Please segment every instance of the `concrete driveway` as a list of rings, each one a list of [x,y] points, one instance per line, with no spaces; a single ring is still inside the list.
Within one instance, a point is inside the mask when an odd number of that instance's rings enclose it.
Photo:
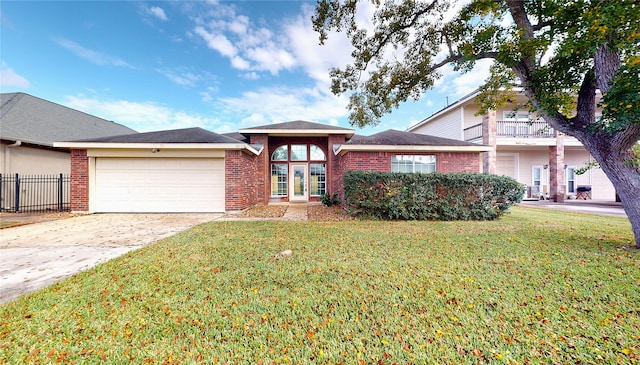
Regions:
[[[0,230],[0,303],[13,300],[23,294],[43,288],[57,281],[131,251],[152,243],[199,224],[220,218],[222,214],[94,214],[37,223]]]

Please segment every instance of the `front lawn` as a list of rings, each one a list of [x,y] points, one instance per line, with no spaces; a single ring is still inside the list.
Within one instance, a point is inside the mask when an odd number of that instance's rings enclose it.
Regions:
[[[216,222],[205,224],[109,262],[36,293],[0,307],[0,363],[218,363],[265,364],[274,363],[369,364],[584,363],[589,364],[638,363],[640,358],[640,252],[625,247],[634,241],[627,219],[514,207],[512,214],[491,222],[389,222],[373,221],[315,222]],[[274,260],[274,254],[290,248],[293,254]]]

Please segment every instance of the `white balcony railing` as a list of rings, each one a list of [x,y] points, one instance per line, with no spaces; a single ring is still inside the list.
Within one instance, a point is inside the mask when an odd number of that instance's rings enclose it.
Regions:
[[[532,122],[526,121],[497,121],[497,128],[496,135],[500,137],[532,138],[551,138],[555,137],[554,129],[549,126],[545,121],[536,121]]]
[[[555,130],[543,121],[536,121],[532,122],[526,121],[496,121],[496,137],[502,137],[525,138],[555,138]],[[482,122],[464,129],[463,134],[465,141],[472,141],[480,139],[483,137],[482,126]]]

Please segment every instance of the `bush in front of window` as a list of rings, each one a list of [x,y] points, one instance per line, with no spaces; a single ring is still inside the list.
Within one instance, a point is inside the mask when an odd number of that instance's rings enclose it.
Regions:
[[[346,173],[344,178],[345,196],[345,204],[352,215],[388,220],[491,220],[499,218],[513,205],[521,201],[525,192],[525,186],[510,177],[485,174],[453,173],[436,173],[424,174],[351,171]]]
[[[332,195],[328,192],[327,192],[321,195],[321,201],[324,206],[330,207],[335,205],[339,205],[341,202],[340,198],[336,192]]]

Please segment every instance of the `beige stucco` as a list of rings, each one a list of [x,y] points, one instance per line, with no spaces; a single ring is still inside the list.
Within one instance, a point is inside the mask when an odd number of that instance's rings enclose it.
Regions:
[[[498,147],[498,156],[503,155],[514,155],[517,169],[515,178],[520,182],[526,185],[531,185],[533,182],[533,168],[537,166],[542,167],[542,190],[548,192],[549,190],[549,170],[543,167],[549,164],[549,157],[548,148],[513,148],[507,149]],[[612,184],[601,169],[597,168],[593,168],[581,175],[576,175],[576,186],[585,185],[590,185],[592,188],[592,199],[597,200],[606,200],[611,201],[615,200],[615,190]],[[565,149],[564,162],[567,167],[580,168],[584,167],[592,159],[587,151],[582,148]],[[574,194],[569,195],[574,198]]]
[[[70,153],[63,151],[58,151],[47,149],[41,149],[23,145],[10,147],[11,145],[3,143],[0,146],[0,161],[2,174],[61,174],[70,174]]]

